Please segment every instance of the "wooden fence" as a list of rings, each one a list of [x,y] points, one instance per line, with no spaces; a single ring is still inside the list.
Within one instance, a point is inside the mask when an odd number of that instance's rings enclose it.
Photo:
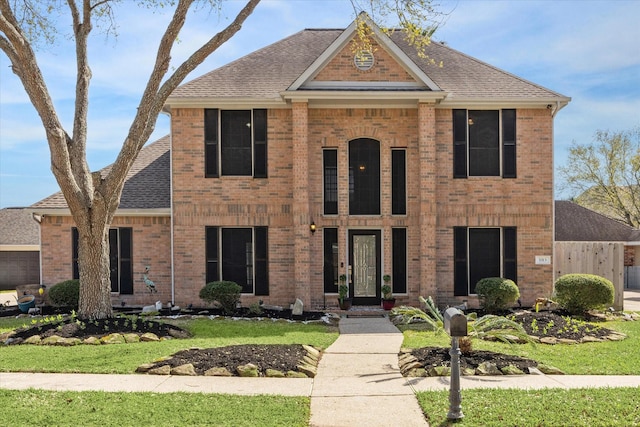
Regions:
[[[613,283],[615,291],[613,308],[617,310],[622,310],[624,301],[624,243],[596,242],[556,242],[554,262],[555,279],[565,274],[575,273],[594,274],[608,279]]]

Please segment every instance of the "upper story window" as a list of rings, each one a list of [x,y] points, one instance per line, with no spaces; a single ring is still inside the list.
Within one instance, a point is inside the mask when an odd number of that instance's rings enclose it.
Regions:
[[[453,110],[454,167],[454,178],[465,178],[469,176],[501,176],[505,178],[516,178],[516,110],[510,109],[503,110]]]
[[[333,215],[338,214],[338,182],[337,159],[337,149],[325,149],[323,152],[323,181],[324,185],[323,189],[324,207],[323,211],[325,215]]]
[[[349,142],[349,215],[380,215],[380,143],[376,140],[365,138],[359,138]]]
[[[267,115],[265,109],[245,110],[229,110],[205,109],[205,178],[224,176],[252,176],[256,178],[267,178]]]

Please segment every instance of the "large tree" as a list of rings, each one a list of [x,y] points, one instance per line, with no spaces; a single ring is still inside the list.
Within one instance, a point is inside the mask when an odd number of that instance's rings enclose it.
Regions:
[[[144,6],[141,13],[151,13],[154,8],[171,8],[171,19],[160,39],[155,58],[155,63],[143,92],[135,115],[116,160],[106,175],[90,172],[87,161],[87,122],[91,73],[88,58],[89,37],[96,23],[103,24],[102,28],[108,32],[112,29],[116,10],[113,5],[120,0],[0,0],[0,48],[10,60],[13,72],[19,77],[30,100],[42,121],[51,155],[51,168],[65,198],[77,228],[79,237],[78,260],[81,287],[78,315],[82,318],[105,318],[113,315],[110,295],[108,231],[119,204],[126,176],[140,151],[154,130],[157,118],[168,96],[202,62],[241,29],[244,22],[253,12],[261,0],[248,0],[231,23],[200,46],[195,46],[190,56],[179,65],[171,64],[171,51],[187,20],[188,12],[199,5],[215,8],[221,7],[222,0],[142,0],[129,4]],[[76,63],[75,107],[72,130],[65,129],[59,118],[46,82],[40,69],[36,54],[36,47],[54,39],[58,29],[49,14],[52,10],[61,11],[66,8],[72,19],[72,38],[75,43]],[[428,43],[439,14],[429,0],[380,1],[367,1],[361,6],[358,0],[350,0],[356,14],[364,9],[377,24],[394,14],[410,41],[420,50]],[[359,42],[367,45],[369,34],[363,24]]]
[[[560,167],[559,172],[563,187],[573,192],[573,200],[579,204],[621,221],[636,228],[640,227],[640,125],[630,130],[618,131],[599,130],[595,132],[594,140],[590,143],[580,145],[574,142],[570,148],[567,166]]]

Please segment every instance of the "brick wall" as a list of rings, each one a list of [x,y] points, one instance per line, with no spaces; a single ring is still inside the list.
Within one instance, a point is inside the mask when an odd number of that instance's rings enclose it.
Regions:
[[[146,305],[152,304],[159,300],[166,304],[171,298],[170,217],[123,217],[115,216],[111,228],[128,227],[133,228],[133,281],[134,293],[130,295],[124,295],[112,294],[112,301],[114,305],[120,305],[122,301],[129,306]],[[41,230],[42,272],[42,283],[48,286],[73,278],[72,250],[72,229],[74,223],[71,217],[63,216],[47,216],[42,217]],[[144,272],[145,266],[150,266],[149,278],[155,283],[158,293],[150,294],[145,285],[142,276]]]
[[[270,296],[259,298],[271,304],[287,305],[300,297],[307,307],[318,308],[335,304],[335,296],[323,294],[322,227],[339,228],[340,261],[346,260],[346,230],[350,228],[381,229],[383,238],[383,272],[391,271],[391,227],[408,227],[408,293],[397,296],[399,303],[418,304],[418,296],[433,296],[439,304],[454,304],[470,298],[453,297],[453,227],[518,227],[518,282],[524,304],[532,304],[536,297],[549,295],[552,288],[552,266],[534,265],[535,255],[552,255],[552,206],[553,202],[552,119],[548,110],[520,109],[517,113],[517,156],[518,178],[476,177],[453,180],[452,111],[423,104],[419,109],[349,108],[309,109],[305,102],[292,109],[269,110],[269,179],[238,177],[204,178],[203,109],[176,110],[173,114],[173,182],[176,303],[199,303],[197,295],[205,280],[204,226],[269,226],[269,252]],[[348,216],[348,140],[363,137],[379,140],[381,151],[381,215],[352,217]],[[391,147],[407,149],[408,216],[394,216],[390,214]],[[323,216],[322,147],[338,149],[339,215]],[[320,230],[312,236],[307,227],[312,219]],[[259,297],[243,296],[243,305],[254,303]]]
[[[382,82],[415,82],[415,79],[385,50],[378,44],[374,42],[372,45],[375,64],[370,70],[362,71],[354,67],[354,54],[351,44],[347,44],[318,74],[313,80],[317,82],[330,81]]]

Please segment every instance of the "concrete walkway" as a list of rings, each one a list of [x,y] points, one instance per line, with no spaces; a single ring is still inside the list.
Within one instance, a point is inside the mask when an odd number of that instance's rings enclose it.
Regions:
[[[415,393],[411,386],[400,373],[398,365],[398,354],[404,337],[399,331],[387,318],[341,318],[340,323],[340,336],[331,346],[326,349],[320,361],[311,396],[311,426],[316,427],[345,426],[368,426],[373,427],[394,425],[410,427],[428,426],[415,397]]]

